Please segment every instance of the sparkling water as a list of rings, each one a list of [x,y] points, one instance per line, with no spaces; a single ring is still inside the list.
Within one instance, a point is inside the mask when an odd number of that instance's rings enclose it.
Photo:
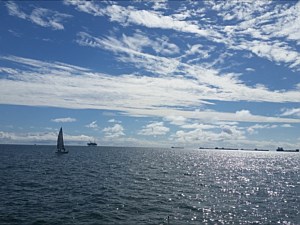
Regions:
[[[67,147],[69,154],[55,155],[55,146],[32,146],[0,145],[0,224],[45,224],[49,225],[60,224],[125,224],[249,224],[300,224],[300,153],[263,152],[185,149],[130,148],[114,147]]]

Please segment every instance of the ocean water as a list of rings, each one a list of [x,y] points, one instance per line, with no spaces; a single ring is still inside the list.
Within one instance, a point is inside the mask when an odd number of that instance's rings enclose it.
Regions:
[[[76,224],[80,225],[103,224],[252,224],[300,224],[300,153],[233,151],[186,149],[171,149],[96,147],[68,147],[69,154],[61,155],[55,155],[55,146],[26,146],[0,145],[0,224],[37,224]]]

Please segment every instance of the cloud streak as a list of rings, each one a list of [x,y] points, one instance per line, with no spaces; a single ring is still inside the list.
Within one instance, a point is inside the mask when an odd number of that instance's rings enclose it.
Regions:
[[[13,104],[22,105],[59,107],[116,110],[132,116],[150,116],[167,117],[171,115],[185,117],[183,118],[214,119],[223,121],[280,122],[288,123],[299,122],[299,120],[286,118],[268,117],[253,115],[248,111],[242,111],[235,113],[226,113],[211,111],[183,110],[180,108],[192,107],[196,107],[202,104],[211,104],[205,100],[211,99],[215,100],[236,101],[240,100],[255,101],[285,102],[290,101],[298,102],[300,97],[298,92],[294,91],[281,92],[277,91],[273,92],[265,89],[248,87],[242,84],[237,84],[230,82],[230,78],[223,77],[224,80],[228,79],[228,87],[223,89],[219,87],[218,89],[201,83],[201,77],[198,81],[192,79],[174,76],[168,77],[151,77],[136,75],[126,75],[113,76],[94,72],[84,68],[57,62],[52,63],[12,56],[0,58],[20,64],[17,70],[11,70],[9,74],[2,70],[3,77],[0,80],[1,89],[0,94],[5,97],[0,99],[0,104]],[[216,75],[213,75],[210,84],[219,83]],[[203,73],[210,73],[210,71],[203,71]]]
[[[98,126],[97,121],[95,121],[91,122],[91,123],[86,125],[85,127],[95,129],[93,130],[98,130],[99,127]]]
[[[116,22],[123,26],[133,25],[153,29],[174,30],[179,35],[192,34],[210,41],[223,44],[227,49],[245,51],[253,53],[257,56],[279,64],[285,64],[295,70],[300,70],[300,56],[299,51],[288,44],[288,41],[296,41],[299,46],[300,40],[300,22],[300,3],[281,5],[281,9],[276,3],[270,1],[246,2],[237,3],[228,1],[224,2],[220,1],[216,2],[209,1],[205,2],[206,6],[203,11],[207,14],[207,11],[212,10],[216,13],[218,24],[214,23],[210,19],[204,20],[203,13],[197,13],[190,10],[180,11],[176,14],[166,15],[161,11],[139,9],[134,7],[124,7],[117,4],[106,4],[100,5],[92,2],[86,3],[82,1],[65,1],[65,4],[75,6],[79,11],[91,14],[95,16],[108,16],[112,22]],[[228,21],[235,21],[234,25],[228,25]],[[195,20],[190,20],[192,15]],[[284,39],[280,42],[278,38]],[[196,5],[202,3],[195,3]]]
[[[91,14],[95,16],[108,16],[112,22],[117,22],[124,26],[127,26],[131,24],[137,25],[149,28],[155,28],[175,30],[175,31],[195,34],[199,36],[210,37],[217,37],[220,35],[213,30],[209,28],[204,28],[200,27],[193,21],[188,21],[180,20],[175,17],[164,15],[160,11],[150,10],[139,10],[132,7],[125,7],[115,4],[109,5],[105,7],[101,7],[95,3],[86,3],[83,1],[72,1],[66,0],[64,4],[76,6],[77,10]]]
[[[138,134],[148,136],[155,136],[164,135],[170,131],[171,130],[167,127],[163,125],[165,124],[162,122],[154,122],[152,123],[147,124],[149,125],[143,126],[145,127],[141,130],[140,130]]]
[[[300,43],[300,22],[300,2],[285,2],[287,4],[279,5],[272,1],[241,2],[238,4],[229,1],[223,2],[207,2],[218,14],[224,21],[235,21],[235,25],[217,26],[216,28],[220,33],[223,28],[225,37],[223,41],[229,49],[250,51],[259,57],[267,59],[278,64],[284,64],[295,70],[300,70],[300,55],[298,50],[289,44],[290,41],[296,41],[298,46]]]
[[[236,74],[229,73],[225,74],[221,74],[218,70],[210,68],[206,68],[200,65],[192,65],[182,62],[176,58],[168,58],[160,56],[155,56],[148,53],[137,51],[124,43],[124,40],[119,40],[113,37],[103,38],[92,37],[91,35],[81,32],[77,41],[81,45],[96,48],[103,48],[116,54],[120,61],[127,63],[131,63],[138,68],[142,68],[155,75],[167,76],[171,79],[184,81],[180,85],[184,86],[186,83],[191,89],[196,91],[201,96],[203,101],[207,99],[213,100],[232,101],[240,101],[242,100],[258,102],[262,101],[273,102],[291,102],[300,101],[300,96],[297,89],[284,92],[279,90],[271,91],[262,86],[252,87],[247,86],[240,80]],[[178,79],[176,74],[181,74],[185,75],[185,79]]]
[[[300,118],[300,108],[293,108],[289,109],[282,109],[283,113],[282,112],[281,116],[294,116]]]
[[[58,118],[50,120],[53,122],[60,123],[66,123],[78,121],[74,118],[68,117],[65,118]]]
[[[54,30],[64,30],[64,26],[62,22],[66,19],[71,18],[72,16],[68,14],[60,13],[59,12],[43,8],[37,8],[33,9],[31,13],[27,14],[21,10],[19,6],[14,2],[10,1],[9,0],[6,4],[6,5],[9,15],[18,17],[18,18],[22,19],[27,20],[37,25],[44,27],[49,27]]]

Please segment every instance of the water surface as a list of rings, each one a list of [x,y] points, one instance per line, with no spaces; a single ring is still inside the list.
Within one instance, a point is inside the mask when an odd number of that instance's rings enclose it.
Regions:
[[[109,147],[68,147],[69,154],[55,155],[55,146],[28,146],[0,145],[0,224],[79,224],[168,224],[168,215],[170,224],[300,224],[300,181],[299,177],[300,153],[291,153],[184,149],[121,148]]]

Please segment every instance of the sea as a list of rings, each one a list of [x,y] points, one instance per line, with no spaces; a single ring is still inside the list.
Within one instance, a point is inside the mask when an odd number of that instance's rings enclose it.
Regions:
[[[168,224],[172,225],[197,224],[284,224],[289,225],[300,224],[300,153],[294,152],[281,152],[271,151],[267,152],[249,151],[189,149],[113,147],[66,146],[70,153],[59,155],[55,154],[55,146],[0,145],[0,224],[33,225],[66,225],[70,224],[83,225],[102,225]]]

